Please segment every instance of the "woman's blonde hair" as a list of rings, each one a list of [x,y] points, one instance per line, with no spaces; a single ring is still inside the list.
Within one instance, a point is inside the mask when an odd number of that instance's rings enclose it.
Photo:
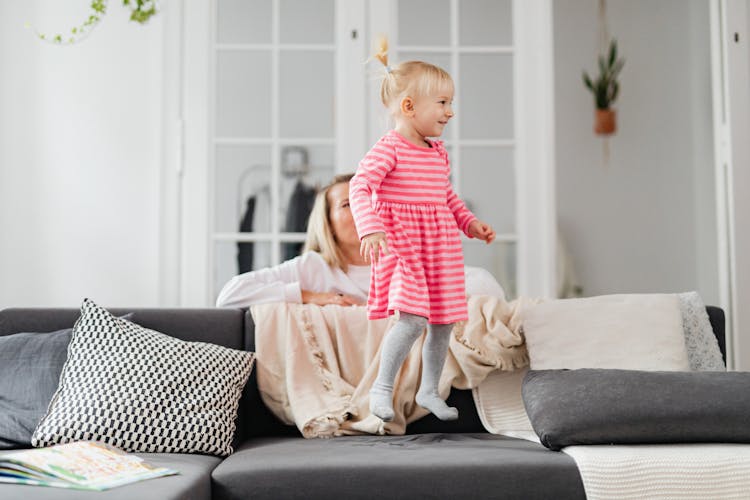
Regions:
[[[348,267],[346,262],[333,233],[330,221],[330,205],[327,196],[331,188],[337,184],[348,183],[353,177],[354,173],[336,175],[329,184],[318,190],[308,221],[307,234],[303,252],[312,251],[318,252],[331,267],[338,267],[346,272]]]
[[[386,37],[382,36],[378,38],[378,49],[373,57],[382,63],[386,71],[381,87],[381,101],[393,114],[398,111],[401,100],[408,95],[414,97],[432,95],[446,88],[453,89],[453,81],[449,73],[437,66],[421,61],[406,61],[390,67],[388,61],[388,42]]]

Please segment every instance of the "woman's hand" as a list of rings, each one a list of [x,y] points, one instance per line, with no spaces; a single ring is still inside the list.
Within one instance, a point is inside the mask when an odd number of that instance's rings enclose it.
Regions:
[[[383,255],[388,255],[386,236],[385,232],[377,232],[368,235],[362,238],[360,248],[360,256],[367,262],[369,262],[372,255],[372,262],[377,264],[381,251]]]
[[[344,306],[364,305],[364,302],[354,296],[346,295],[341,293],[327,292],[314,292],[306,290],[301,290],[302,304],[314,304],[322,306],[332,304]]]
[[[468,231],[469,235],[473,237],[484,241],[489,244],[495,239],[496,234],[490,225],[485,223],[478,220],[474,220],[469,224]]]

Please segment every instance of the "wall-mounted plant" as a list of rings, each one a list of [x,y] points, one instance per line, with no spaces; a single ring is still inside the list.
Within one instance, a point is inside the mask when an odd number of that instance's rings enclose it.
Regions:
[[[41,33],[35,29],[36,36],[41,40],[47,42],[60,45],[70,45],[78,42],[87,37],[90,33],[100,22],[106,12],[108,0],[91,0],[89,15],[81,24],[72,28],[66,34],[58,33],[53,35]],[[130,20],[142,24],[146,23],[151,17],[157,13],[156,4],[156,0],[122,0],[123,6],[128,7],[131,11]],[[26,28],[33,28],[30,24],[26,23]]]
[[[612,38],[607,55],[599,55],[598,60],[599,75],[594,81],[584,69],[583,74],[583,81],[585,85],[594,95],[596,110],[594,131],[598,134],[608,135],[614,133],[616,129],[616,114],[612,106],[619,94],[619,86],[618,77],[625,63],[624,59],[618,57],[616,40]]]

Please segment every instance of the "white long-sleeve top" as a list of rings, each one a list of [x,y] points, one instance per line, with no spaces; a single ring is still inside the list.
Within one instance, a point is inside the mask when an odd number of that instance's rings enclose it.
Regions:
[[[255,304],[274,302],[287,302],[302,303],[301,291],[341,293],[355,297],[366,303],[368,297],[371,266],[348,266],[348,272],[329,266],[319,253],[307,252],[299,256],[275,266],[245,273],[233,277],[222,289],[217,299],[216,307],[248,307]],[[465,266],[466,292],[471,295],[489,295],[505,297],[503,289],[489,272],[481,268]]]

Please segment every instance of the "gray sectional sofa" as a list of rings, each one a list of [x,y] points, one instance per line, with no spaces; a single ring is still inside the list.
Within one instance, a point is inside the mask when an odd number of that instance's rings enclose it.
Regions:
[[[234,454],[226,458],[185,454],[141,454],[151,463],[180,470],[180,475],[155,479],[100,492],[85,492],[41,487],[0,484],[0,499],[70,499],[91,498],[114,499],[252,499],[385,498],[455,498],[584,499],[585,493],[575,462],[567,455],[528,441],[489,434],[484,429],[476,412],[470,391],[453,390],[449,402],[460,409],[460,420],[453,422],[442,422],[429,415],[409,426],[405,436],[361,436],[314,440],[303,439],[296,428],[284,425],[269,412],[261,400],[253,372],[245,388],[239,408]],[[254,350],[254,326],[249,312],[238,309],[164,309],[110,309],[116,315],[132,313],[132,321],[183,340],[210,342],[237,349]],[[0,310],[0,337],[22,332],[49,332],[72,327],[79,314],[77,309],[15,309]],[[719,308],[707,307],[711,323],[724,353],[724,316]]]

